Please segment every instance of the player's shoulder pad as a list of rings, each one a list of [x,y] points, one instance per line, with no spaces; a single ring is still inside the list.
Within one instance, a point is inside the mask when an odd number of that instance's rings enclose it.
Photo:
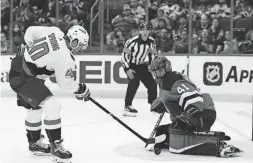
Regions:
[[[155,41],[155,39],[151,36],[149,36],[149,39],[153,41]]]
[[[178,79],[183,79],[183,77],[182,73],[181,73],[177,71],[173,71],[171,72],[172,76],[173,76]]]
[[[139,36],[135,36],[131,38],[126,41],[125,46],[126,47],[127,47],[133,42],[137,39],[139,38]]]

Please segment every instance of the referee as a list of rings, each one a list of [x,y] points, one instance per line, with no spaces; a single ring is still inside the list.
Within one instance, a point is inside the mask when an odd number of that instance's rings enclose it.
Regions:
[[[138,111],[132,107],[132,102],[141,81],[148,90],[148,103],[152,103],[157,97],[157,86],[155,80],[151,74],[148,70],[148,66],[153,58],[157,56],[156,46],[153,38],[149,35],[151,31],[151,27],[149,23],[140,23],[139,30],[139,35],[131,38],[126,41],[123,51],[121,60],[129,81],[125,98],[124,116],[130,116],[135,117]],[[149,63],[145,62],[147,57]]]

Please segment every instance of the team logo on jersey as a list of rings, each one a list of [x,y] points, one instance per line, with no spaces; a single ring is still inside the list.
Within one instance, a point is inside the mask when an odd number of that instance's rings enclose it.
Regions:
[[[71,68],[67,70],[65,76],[65,77],[69,79],[74,77],[74,72],[72,68]]]
[[[204,84],[207,85],[214,85],[218,86],[222,84],[223,78],[223,67],[221,63],[217,62],[207,62],[205,63],[203,69],[204,67],[203,73],[204,71],[203,77],[204,77],[203,81],[204,79]]]

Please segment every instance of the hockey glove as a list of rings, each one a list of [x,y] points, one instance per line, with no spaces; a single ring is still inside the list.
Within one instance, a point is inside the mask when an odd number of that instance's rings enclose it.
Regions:
[[[158,99],[155,99],[151,105],[151,109],[150,110],[151,112],[162,113],[165,111],[166,111],[166,110],[163,103],[160,98],[156,98]]]
[[[194,128],[193,129],[197,130],[201,128],[202,127],[200,123],[200,117],[202,112],[201,111],[199,108],[193,105],[189,105],[191,106],[188,106],[184,112],[177,116],[176,115],[176,119],[180,121],[181,122],[183,122],[186,126],[186,128],[190,129]]]
[[[90,96],[90,93],[88,88],[84,83],[80,83],[79,86],[79,87],[78,91],[74,92],[74,94],[75,94],[77,99],[80,100],[88,101]]]

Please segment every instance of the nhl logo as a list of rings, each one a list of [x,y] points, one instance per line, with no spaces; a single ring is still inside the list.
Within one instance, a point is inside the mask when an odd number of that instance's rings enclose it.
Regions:
[[[206,62],[204,65],[204,71],[203,69],[204,75],[203,74],[204,80],[204,84],[207,85],[216,85],[218,86],[222,84],[222,74],[223,68],[221,63],[217,62]]]
[[[206,69],[206,78],[209,82],[213,83],[217,82],[220,78],[220,74],[219,72],[220,68],[216,65],[217,66],[211,65],[209,65]]]

